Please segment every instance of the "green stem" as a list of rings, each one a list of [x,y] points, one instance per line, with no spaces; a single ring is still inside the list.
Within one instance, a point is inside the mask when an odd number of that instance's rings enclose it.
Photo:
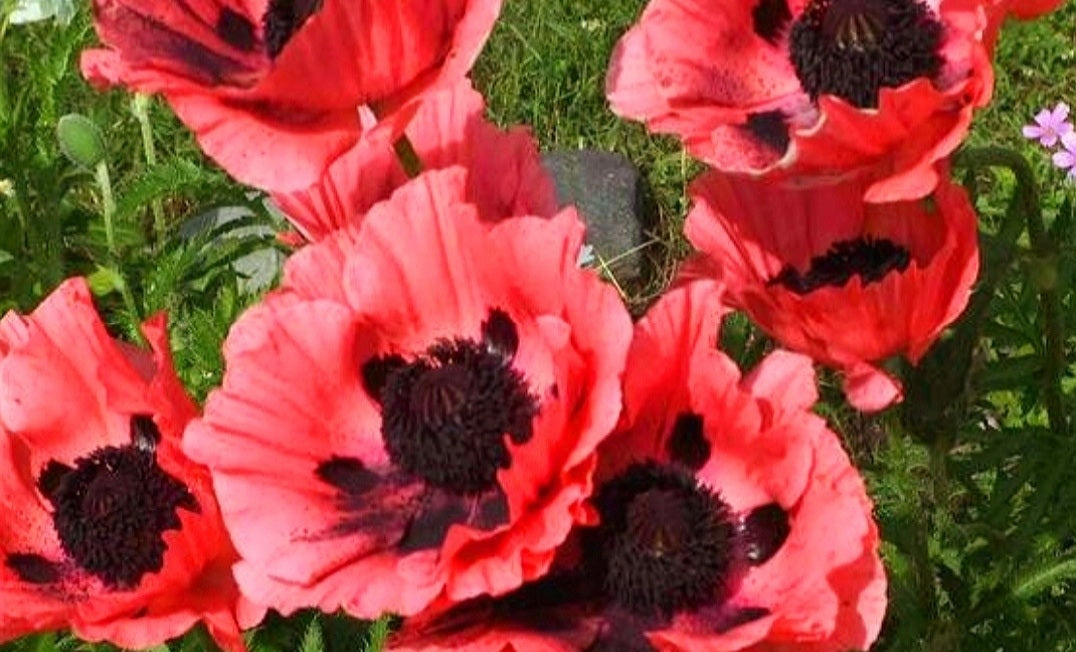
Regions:
[[[968,622],[980,622],[999,612],[1013,599],[1025,601],[1063,581],[1070,580],[1076,577],[1076,558],[1070,557],[1062,558],[1047,566],[1036,568],[1014,579],[1013,586],[1011,592],[999,595],[974,609]]]
[[[1061,379],[1066,365],[1064,349],[1064,336],[1060,292],[1055,288],[1043,289],[1040,293],[1044,320],[1046,324],[1046,350],[1045,371],[1047,380],[1046,407],[1051,429],[1057,434],[1068,432],[1067,416],[1065,412],[1061,383]]]
[[[1051,265],[1055,255],[1054,247],[1046,231],[1043,220],[1038,185],[1033,170],[1024,157],[1014,150],[1000,147],[983,147],[963,150],[957,155],[956,165],[969,167],[988,166],[1005,168],[1012,172],[1016,181],[1016,189],[1010,209],[1006,215],[1006,222],[1018,217],[1025,223],[1033,251],[1039,263]],[[1068,425],[1064,407],[1061,379],[1065,366],[1064,337],[1060,293],[1055,282],[1046,282],[1039,291],[1045,330],[1045,359],[1044,400],[1051,429],[1056,433],[1068,432]],[[995,284],[1003,269],[991,268],[992,280]]]
[[[118,259],[118,252],[115,239],[114,220],[116,208],[107,163],[102,159],[95,167],[95,178],[102,195],[102,213],[104,222],[107,246],[110,259],[114,262]]]
[[[137,343],[145,346],[147,343],[140,327],[142,321],[140,312],[137,307],[135,300],[125,276],[120,273],[121,282],[119,289],[125,308],[130,316],[131,324],[131,330]]]
[[[952,338],[937,343],[928,356],[917,366],[909,370],[906,386],[908,392],[902,413],[902,423],[917,440],[934,446],[940,438],[950,445],[955,441],[953,434],[962,422],[964,406],[973,361],[997,286],[1005,277],[1018,251],[1018,241],[1025,228],[1025,213],[1038,207],[1034,189],[1019,184],[1010,201],[998,230],[992,237],[983,237],[982,255],[979,278],[966,311],[954,325]],[[988,158],[981,158],[980,150],[962,150],[956,159],[955,166],[966,168],[972,177],[979,165],[991,165]]]
[[[423,170],[423,166],[420,158],[412,143],[404,133],[395,141],[393,146],[398,160],[409,178],[414,178],[420,174]]]
[[[132,100],[132,111],[139,122],[142,140],[143,152],[148,166],[152,168],[157,165],[157,159],[151,123],[148,113],[148,108],[151,97],[141,93],[136,93]],[[151,209],[154,219],[153,240],[158,246],[166,237],[166,226],[163,208],[159,197],[151,200]]]

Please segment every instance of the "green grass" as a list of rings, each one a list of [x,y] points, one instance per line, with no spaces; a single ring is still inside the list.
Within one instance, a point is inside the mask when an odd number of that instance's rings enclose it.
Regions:
[[[1042,401],[1043,320],[1036,288],[1022,271],[1035,262],[1024,241],[1016,264],[996,291],[966,387],[942,401],[967,403],[957,415],[932,413],[935,405],[926,400],[870,418],[846,409],[831,375],[824,375],[822,412],[841,433],[867,478],[885,541],[883,550],[890,576],[890,611],[878,650],[1076,651],[1076,484],[1070,481],[1076,436],[1047,431]],[[136,321],[156,310],[169,309],[179,374],[199,399],[221,381],[220,344],[236,316],[259,297],[243,293],[227,268],[228,256],[266,242],[242,241],[230,252],[170,236],[157,243],[149,206],[159,202],[171,229],[208,206],[248,202],[245,192],[207,162],[183,127],[160,101],[150,107],[160,166],[151,169],[144,160],[138,125],[123,92],[95,93],[77,74],[78,51],[94,41],[85,6],[67,30],[48,24],[8,27],[0,43],[0,180],[10,180],[15,192],[0,198],[0,308],[31,309],[64,275],[100,273],[102,267],[123,273],[132,298],[105,287],[99,304],[117,334],[132,336]],[[637,164],[648,180],[658,215],[645,252],[656,273],[644,283],[626,287],[636,313],[661,292],[687,248],[680,231],[687,207],[686,184],[701,170],[671,138],[649,136],[641,125],[621,120],[607,110],[603,89],[610,50],[645,5],[641,0],[507,0],[503,15],[475,71],[476,82],[487,98],[490,116],[501,125],[529,124],[543,150],[590,147],[620,152]],[[1019,129],[1042,107],[1063,99],[1076,106],[1076,3],[1041,21],[1007,25],[997,50],[995,101],[977,116],[970,143],[1010,145],[1025,154],[1042,180],[1048,221],[1053,224],[1067,332],[1075,325],[1076,229],[1066,226],[1074,194],[1041,147],[1022,138]],[[108,259],[101,226],[99,193],[91,176],[62,157],[54,135],[56,120],[67,112],[86,113],[102,128],[119,205],[121,264]],[[362,649],[372,634],[350,619],[305,613],[287,619],[273,617],[250,637],[255,650]],[[988,232],[997,226],[1013,184],[1011,176],[979,174],[979,209]],[[734,317],[722,339],[747,363],[768,345],[742,317]],[[69,638],[49,635],[0,647],[2,652],[80,648]],[[916,382],[931,386],[946,368],[949,340],[928,357]],[[207,644],[196,632],[170,649],[196,651]],[[1068,410],[1076,380],[1070,370],[1065,379]],[[273,223],[259,212],[253,221]]]

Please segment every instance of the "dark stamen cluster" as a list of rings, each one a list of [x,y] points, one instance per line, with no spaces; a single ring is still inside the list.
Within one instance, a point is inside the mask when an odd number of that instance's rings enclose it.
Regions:
[[[379,395],[382,406],[382,433],[390,459],[403,470],[420,477],[433,486],[461,494],[479,493],[496,486],[496,470],[509,467],[511,460],[504,439],[507,434],[514,444],[526,443],[532,435],[532,420],[537,412],[537,399],[531,395],[523,376],[510,365],[514,350],[515,327],[504,318],[490,319],[486,326],[490,336],[483,344],[467,339],[442,340],[430,347],[424,355],[410,362],[397,358],[395,364],[377,372],[384,375]],[[497,332],[510,327],[511,333]]]
[[[714,493],[699,485],[692,475],[679,466],[662,466],[655,463],[633,465],[621,475],[604,485],[594,499],[601,516],[601,525],[590,535],[586,546],[588,559],[602,577],[606,594],[613,603],[641,617],[665,618],[680,610],[689,610],[714,601],[726,583],[732,561],[736,529],[729,507]]]
[[[780,284],[802,296],[824,286],[842,287],[856,274],[864,285],[880,281],[892,271],[903,272],[912,260],[909,251],[902,246],[886,239],[860,239],[836,242],[826,254],[812,258],[808,271],[802,274],[791,265],[786,265],[779,274],[769,281],[769,285]]]
[[[927,5],[919,0],[812,0],[792,26],[789,44],[790,59],[805,91],[815,100],[822,94],[836,95],[861,108],[877,108],[880,88],[895,88],[920,77],[932,79],[938,75],[943,62],[939,52],[943,38],[943,27]]]
[[[265,46],[269,57],[276,58],[291,38],[302,26],[304,22],[321,8],[322,0],[271,0],[262,21]]]
[[[165,531],[179,529],[181,525],[176,509],[199,510],[197,501],[183,483],[165,472],[158,466],[153,451],[135,446],[100,448],[75,462],[74,469],[55,463],[49,467],[50,478],[38,484],[51,489],[47,495],[54,506],[54,524],[64,551],[83,569],[111,586],[130,587],[137,585],[144,575],[161,570],[166,549],[162,536]]]

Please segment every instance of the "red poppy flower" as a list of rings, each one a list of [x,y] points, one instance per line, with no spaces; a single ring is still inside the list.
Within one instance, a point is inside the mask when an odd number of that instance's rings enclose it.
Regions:
[[[973,108],[987,104],[993,83],[988,53],[981,40],[988,19],[979,0],[651,0],[637,25],[622,38],[614,52],[607,80],[607,96],[616,114],[645,122],[652,131],[677,134],[691,154],[725,172],[761,177],[788,185],[834,181],[857,169],[870,167],[881,175],[867,190],[867,201],[882,202],[926,196],[938,181],[936,165],[958,146],[968,131]]]
[[[66,627],[87,641],[107,640],[126,648],[147,648],[179,635],[201,620],[222,648],[231,651],[245,650],[236,620],[239,607],[243,625],[252,625],[262,614],[241,601],[229,567],[236,556],[222,524],[207,471],[182,455],[180,435],[197,410],[173,372],[163,314],[148,320],[142,328],[153,352],[111,340],[97,315],[84,279],[63,282],[28,318],[10,312],[0,323],[0,496],[0,631],[6,637]]]
[[[615,290],[575,264],[585,229],[572,208],[550,218],[520,217],[492,225],[481,221],[479,207],[467,202],[467,172],[460,167],[424,173],[369,210],[359,231],[347,228],[298,252],[286,264],[283,288],[238,320],[225,343],[226,370],[222,388],[210,394],[203,419],[189,427],[184,444],[191,456],[210,465],[226,522],[243,560],[234,568],[242,591],[257,601],[287,613],[307,605],[367,618],[388,612],[412,615],[440,596],[460,600],[484,593],[501,594],[543,574],[572,526],[593,519],[586,506],[598,443],[612,431],[621,408],[620,380],[631,335],[630,319]]]
[[[872,365],[900,353],[915,363],[965,307],[978,271],[977,218],[964,190],[948,181],[939,184],[929,199],[888,204],[865,204],[860,198],[871,180],[861,176],[840,184],[799,190],[775,188],[759,181],[730,178],[710,172],[692,184],[693,205],[684,228],[688,239],[707,256],[711,271],[727,284],[729,300],[784,346],[844,371],[847,398],[861,410],[878,410],[900,398],[900,385]]]
[[[879,539],[863,484],[834,433],[810,409],[817,397],[810,358],[782,351],[771,353],[746,379],[715,344],[723,312],[718,284],[705,280],[668,292],[637,326],[625,378],[625,415],[618,430],[600,449],[602,471],[594,500],[602,525],[578,530],[578,551],[555,573],[513,594],[426,614],[406,624],[389,649],[414,651],[519,652],[586,650],[652,650],[694,652],[745,650],[785,650],[840,651],[869,647],[878,634],[886,607],[886,580],[878,552]]]
[[[553,216],[557,207],[554,184],[542,166],[537,146],[527,129],[520,126],[504,132],[483,118],[485,104],[481,96],[466,78],[449,89],[427,96],[406,129],[406,134],[425,170],[460,165],[469,169],[467,201],[477,205],[483,220],[494,221],[508,216],[523,215]],[[409,178],[396,157],[391,138],[383,137],[362,139],[346,154],[335,161],[319,181],[305,190],[271,195],[292,222],[310,240],[317,240],[349,224],[358,224],[363,214],[375,203],[385,199]]]
[[[425,92],[465,77],[489,34],[501,8],[501,0],[119,0],[94,0],[95,26],[107,49],[89,50],[82,57],[82,73],[96,85],[121,84],[139,92],[163,93],[182,121],[194,131],[203,150],[238,180],[268,190],[285,191],[306,188],[318,179],[331,161],[371,132],[387,130],[389,140],[400,133]]]

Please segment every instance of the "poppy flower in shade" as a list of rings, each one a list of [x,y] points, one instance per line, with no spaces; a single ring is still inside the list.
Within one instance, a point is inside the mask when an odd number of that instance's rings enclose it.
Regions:
[[[515,215],[550,216],[556,212],[557,204],[553,181],[542,166],[537,146],[527,128],[519,127],[504,131],[484,119],[485,102],[465,78],[451,88],[427,96],[405,132],[425,170],[459,165],[469,169],[467,201],[477,205],[482,219],[492,221]],[[307,189],[288,193],[273,193],[272,197],[295,226],[310,240],[316,240],[349,224],[358,224],[362,216],[374,203],[386,199],[409,178],[397,158],[391,138],[380,136],[361,140],[343,156],[335,161],[320,180]]]
[[[478,205],[467,203],[467,172],[460,167],[423,173],[367,212],[360,230],[348,228],[300,250],[286,263],[282,288],[236,321],[224,345],[226,368],[222,387],[210,394],[203,418],[189,427],[184,444],[190,456],[210,466],[224,516],[242,559],[234,570],[243,593],[284,613],[311,606],[370,619],[384,612],[415,614],[440,596],[450,600],[504,593],[543,574],[573,525],[592,522],[593,512],[586,507],[598,444],[614,428],[621,406],[620,382],[631,336],[630,318],[615,289],[575,265],[585,228],[572,208],[550,218],[520,217],[491,225],[482,221]]]
[[[723,309],[718,283],[703,280],[668,292],[637,325],[625,377],[625,412],[616,433],[603,444],[594,502],[602,522],[595,528],[580,528],[549,576],[508,596],[432,610],[405,624],[388,649],[403,651],[520,652],[586,650],[678,651],[787,650],[838,651],[867,648],[878,635],[886,606],[886,580],[878,552],[879,538],[863,483],[834,433],[810,409],[817,397],[810,358],[783,351],[772,353],[747,377],[715,346]]]
[[[844,372],[846,393],[853,405],[864,411],[880,410],[901,397],[900,384],[873,365],[899,353],[915,364],[948,325],[963,311],[978,272],[977,219],[965,191],[949,181],[942,182],[928,199],[884,204],[867,204],[860,198],[871,179],[859,176],[840,184],[804,189],[775,188],[762,182],[708,173],[692,184],[693,203],[684,228],[689,241],[707,257],[693,272],[702,268],[726,282],[730,304],[745,311],[759,326],[784,346]]]
[[[185,458],[180,449],[181,432],[197,410],[173,372],[163,314],[146,321],[142,329],[152,351],[113,341],[97,315],[84,279],[63,282],[28,318],[10,312],[0,323],[0,497],[0,631],[7,637],[67,627],[87,641],[107,640],[126,648],[147,648],[181,634],[201,620],[221,647],[229,651],[245,650],[238,625],[254,625],[263,612],[242,600],[229,568],[237,557],[221,521],[207,470]]]
[[[939,180],[935,166],[957,147],[968,131],[973,108],[987,104],[993,84],[989,55],[981,40],[987,19],[980,0],[651,0],[637,24],[624,35],[614,51],[605,89],[612,108],[620,116],[645,122],[652,131],[677,135],[691,154],[722,171],[791,184],[811,185],[843,178],[852,170],[871,167],[880,174],[865,194],[870,202],[925,197]]]
[[[383,130],[390,140],[401,133],[426,91],[459,81],[468,73],[500,12],[501,0],[106,0],[94,0],[95,27],[106,48],[84,51],[81,64],[84,76],[97,85],[123,85],[140,92],[163,94],[182,121],[194,132],[202,149],[238,180],[263,189],[284,191],[306,188],[320,177],[329,163],[368,134]]]

